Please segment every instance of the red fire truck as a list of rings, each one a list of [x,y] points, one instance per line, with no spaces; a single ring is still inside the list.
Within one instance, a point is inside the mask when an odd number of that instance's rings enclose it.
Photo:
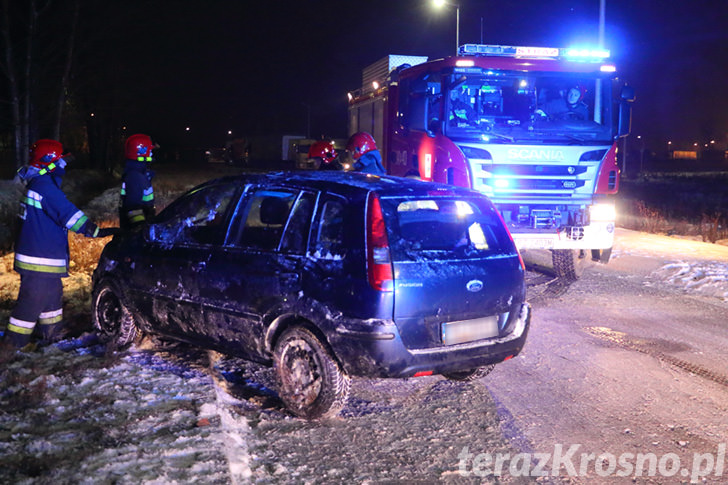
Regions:
[[[520,250],[550,250],[554,270],[559,277],[577,279],[586,261],[608,262],[614,237],[615,213],[613,197],[619,189],[617,141],[629,133],[633,89],[618,79],[614,65],[607,62],[609,51],[466,44],[460,47],[458,56],[429,61],[422,56],[389,56],[363,70],[362,88],[349,94],[348,125],[349,135],[364,130],[375,136],[387,173],[473,188],[489,195],[500,211]]]

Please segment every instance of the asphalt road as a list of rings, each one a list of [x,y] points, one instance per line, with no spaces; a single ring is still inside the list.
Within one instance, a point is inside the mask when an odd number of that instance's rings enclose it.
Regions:
[[[294,476],[297,480],[327,483],[437,482],[458,483],[685,483],[693,482],[726,483],[728,479],[725,444],[728,439],[728,371],[728,304],[715,299],[696,298],[652,283],[628,256],[611,265],[590,267],[579,281],[566,286],[544,274],[528,272],[528,291],[535,313],[526,348],[518,357],[498,365],[492,374],[474,383],[452,383],[438,376],[404,380],[354,380],[352,397],[340,418],[310,423],[288,418],[271,402],[265,412],[249,409],[257,422],[254,427],[259,453],[254,471],[258,482],[267,482],[270,477]],[[253,381],[266,383],[265,372],[253,376]]]
[[[519,357],[501,365],[483,381],[499,408],[503,429],[524,451],[552,455],[547,471],[553,473],[554,455],[574,450],[573,458],[560,463],[560,474],[575,483],[687,483],[692,479],[726,484],[728,475],[724,462],[728,428],[728,305],[720,300],[690,297],[675,289],[662,288],[634,269],[642,266],[626,257],[611,265],[590,267],[579,281],[565,288],[542,276],[530,275],[529,298],[534,307],[534,318],[526,347]],[[650,478],[649,460],[639,467],[636,461],[639,455],[658,461]],[[584,452],[592,461],[579,459]]]

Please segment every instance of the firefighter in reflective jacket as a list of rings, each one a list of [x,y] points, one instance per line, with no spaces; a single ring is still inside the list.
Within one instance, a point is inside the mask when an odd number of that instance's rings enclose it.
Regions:
[[[372,135],[366,132],[358,132],[351,136],[347,144],[347,149],[355,161],[354,166],[355,170],[361,172],[382,175],[386,173],[382,163],[382,158],[380,153],[377,148],[376,143]]]
[[[155,214],[153,187],[151,181],[154,175],[150,168],[153,146],[151,138],[144,134],[135,134],[126,139],[125,150],[126,164],[122,179],[119,213],[120,225],[122,229],[128,229],[136,225],[149,221]]]
[[[99,228],[68,200],[60,188],[66,162],[62,157],[63,148],[60,142],[48,139],[41,139],[34,143],[31,149],[30,165],[22,168],[18,172],[18,178],[26,184],[26,191],[20,206],[20,227],[15,246],[14,268],[21,276],[18,298],[5,333],[5,341],[19,349],[29,344],[35,328],[38,323],[42,341],[51,342],[61,337],[63,332],[62,315],[62,278],[68,277],[69,253],[68,230],[90,237],[105,237],[116,233],[117,228]]]

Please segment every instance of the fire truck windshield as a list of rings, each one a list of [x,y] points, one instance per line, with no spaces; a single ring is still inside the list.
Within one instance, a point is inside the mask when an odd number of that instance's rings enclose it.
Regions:
[[[455,71],[448,76],[443,76],[443,96],[434,97],[429,112],[442,121],[440,126],[446,135],[455,139],[478,137],[496,143],[532,143],[555,144],[572,143],[595,144],[613,141],[612,119],[611,82],[580,74],[576,75],[563,73],[506,71],[469,68]]]

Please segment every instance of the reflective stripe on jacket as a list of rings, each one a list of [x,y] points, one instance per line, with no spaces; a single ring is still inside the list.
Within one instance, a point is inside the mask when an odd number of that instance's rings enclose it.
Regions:
[[[70,202],[60,188],[60,175],[46,174],[31,177],[27,183],[27,189],[20,206],[21,227],[16,242],[14,268],[20,274],[31,273],[56,277],[64,277],[68,275],[69,248],[68,243],[68,229],[81,234],[91,224],[86,215]]]

